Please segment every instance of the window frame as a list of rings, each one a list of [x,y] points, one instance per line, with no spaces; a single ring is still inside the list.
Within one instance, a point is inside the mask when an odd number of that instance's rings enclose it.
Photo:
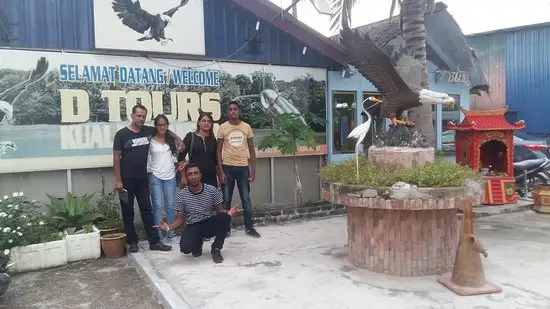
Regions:
[[[336,90],[331,91],[331,112],[332,116],[331,123],[331,131],[332,141],[331,145],[332,153],[337,155],[354,154],[354,148],[351,150],[337,150],[336,143],[337,140],[340,141],[340,149],[345,145],[349,143],[355,144],[354,140],[349,140],[345,138],[341,142],[340,139],[336,139],[335,129],[337,125],[336,121],[338,116],[335,112],[337,103],[335,99],[338,95],[352,95],[353,97],[351,112],[352,119],[349,120],[352,121],[351,129],[348,131],[351,132],[357,123],[357,91]]]

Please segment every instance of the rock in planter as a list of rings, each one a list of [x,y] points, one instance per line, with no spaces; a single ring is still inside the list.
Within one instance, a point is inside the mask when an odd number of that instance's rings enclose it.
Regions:
[[[10,263],[15,263],[12,267],[13,272],[17,273],[49,268],[65,265],[68,261],[66,239],[61,240],[12,248],[10,255]]]
[[[100,232],[94,225],[91,233],[76,234],[70,235],[65,230],[64,233],[67,244],[67,256],[68,262],[74,262],[83,260],[94,259],[99,258],[101,254],[100,237]]]
[[[126,233],[111,233],[113,234],[108,234],[101,236],[101,246],[106,257],[109,258],[118,258],[123,256],[125,252],[126,246]]]

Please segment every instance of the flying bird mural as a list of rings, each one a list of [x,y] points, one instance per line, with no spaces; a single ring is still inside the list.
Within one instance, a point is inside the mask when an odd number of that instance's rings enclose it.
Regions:
[[[13,109],[18,99],[23,92],[31,85],[43,78],[48,69],[49,64],[45,57],[41,57],[37,62],[36,68],[32,70],[27,78],[23,81],[7,89],[0,94],[0,124],[7,124],[13,120]]]
[[[151,13],[141,8],[139,0],[114,0],[112,3],[112,8],[124,25],[137,32],[145,35],[137,39],[137,41],[143,41],[154,40],[164,45],[169,41],[173,41],[173,38],[166,38],[165,33],[165,29],[170,23],[173,16],[179,9],[187,4],[190,0],[182,0],[180,4],[162,13]]]
[[[351,64],[368,80],[373,84],[384,97],[381,106],[381,116],[392,120],[394,126],[402,125],[409,126],[415,125],[410,122],[401,120],[404,111],[423,105],[431,105],[440,104],[446,106],[454,106],[455,100],[447,94],[419,88],[422,69],[422,65],[419,61],[408,55],[401,55],[396,68],[387,54],[375,45],[371,38],[365,33],[362,37],[356,30],[352,30],[345,24],[341,32],[341,44],[348,55]]]

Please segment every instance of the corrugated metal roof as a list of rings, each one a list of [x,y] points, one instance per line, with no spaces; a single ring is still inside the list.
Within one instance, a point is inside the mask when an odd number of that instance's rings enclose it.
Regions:
[[[498,34],[505,34],[515,32],[519,32],[531,30],[535,30],[543,28],[550,28],[550,22],[543,22],[545,23],[540,23],[520,26],[507,28],[488,31],[470,34],[469,33],[468,37],[472,38],[480,36],[486,36]]]
[[[491,36],[470,38],[470,42],[475,51],[490,85],[490,97],[492,101],[487,100],[486,98],[475,95],[471,95],[471,105],[472,109],[479,109],[484,110],[504,107],[506,103],[506,63],[505,59],[506,45],[506,34],[499,34]]]
[[[547,117],[550,113],[550,24],[548,27],[525,31],[509,33],[506,48],[506,101],[510,108],[518,111],[518,118],[525,120],[528,132],[532,134],[538,134],[545,135],[550,134],[550,122]]]
[[[340,46],[287,14],[282,21],[278,20],[273,23],[275,5],[266,0],[249,2],[242,6],[236,4],[231,0],[204,0],[205,10],[206,58],[225,58],[234,53],[230,60],[269,63],[283,65],[306,66],[339,69],[341,62],[347,63],[347,59]],[[94,50],[94,29],[93,0],[0,0],[0,20],[7,31],[0,31],[0,47],[89,51]],[[252,48],[251,44],[235,53],[254,33],[258,18],[257,14],[271,12],[262,26],[262,32],[259,38],[257,48]],[[130,51],[112,51],[118,54],[137,54]],[[181,55],[164,54],[165,57],[181,57]],[[304,56],[302,52],[304,46],[308,46],[308,51]],[[263,9],[257,13],[252,13],[248,10]],[[309,41],[305,43],[300,41],[297,37]],[[262,53],[256,53],[253,49],[258,49]],[[280,14],[280,8],[276,11]]]
[[[1,0],[0,5],[0,10],[3,16],[3,25],[7,28],[8,35],[0,36],[5,39],[0,41],[0,46],[20,48],[57,49],[69,49],[88,50],[94,48],[93,6],[92,0]]]
[[[231,56],[230,60],[236,60],[286,65],[307,66],[339,69],[341,65],[322,52],[326,50],[326,43],[321,42],[316,36],[323,36],[318,33],[310,33],[304,30],[300,33],[290,32],[297,31],[298,26],[307,27],[296,19],[290,27],[292,15],[286,14],[282,24],[289,24],[289,33],[280,29],[274,21],[281,13],[280,7],[276,13],[272,12],[272,8],[264,9],[268,17],[262,20],[260,27],[260,32],[248,46],[235,53],[256,31],[256,24],[260,17],[245,8],[252,5],[246,1],[246,5],[232,3],[236,0],[204,0],[204,12],[206,55],[211,58],[225,58]],[[332,45],[332,52],[340,54],[340,62],[344,61],[345,55],[339,46],[330,41]],[[301,41],[297,38],[300,34],[310,41],[315,41],[316,47]],[[257,3],[250,8],[258,11],[258,6],[262,7],[263,3]],[[302,54],[304,46],[309,46],[306,55]],[[325,41],[329,41],[325,36]]]

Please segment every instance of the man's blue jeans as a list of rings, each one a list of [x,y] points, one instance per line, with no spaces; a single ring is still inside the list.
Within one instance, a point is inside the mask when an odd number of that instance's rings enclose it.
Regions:
[[[248,180],[249,174],[249,166],[233,166],[223,165],[223,171],[227,177],[227,182],[223,189],[224,193],[224,207],[228,210],[231,208],[232,198],[236,182],[244,212],[244,223],[247,230],[253,228],[252,211],[250,193],[250,184]]]
[[[155,225],[160,224],[162,217],[162,213],[163,205],[165,206],[166,218],[169,224],[173,223],[175,219],[174,206],[174,201],[176,193],[177,186],[175,177],[171,179],[165,180],[160,179],[149,173],[149,183],[151,187],[151,194],[153,214],[153,222]]]

